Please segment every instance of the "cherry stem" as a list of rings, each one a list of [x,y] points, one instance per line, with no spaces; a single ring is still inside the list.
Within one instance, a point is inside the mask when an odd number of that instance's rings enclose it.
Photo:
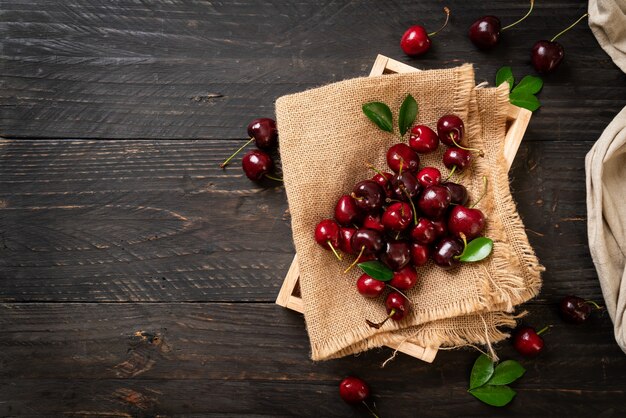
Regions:
[[[375,167],[374,165],[368,162],[367,164],[366,162],[366,167],[372,170],[383,177],[384,179],[388,180],[386,175]]]
[[[508,29],[520,23],[528,17],[531,13],[533,9],[534,5],[534,0],[531,0],[530,3],[530,8],[526,14],[522,18],[515,22],[501,29],[501,31],[507,30]]]
[[[364,197],[358,197],[353,193],[352,192],[350,196],[355,200],[358,201],[364,200],[366,198]]]
[[[559,33],[551,39],[551,42],[553,42],[559,37],[568,31],[581,21],[583,19],[588,16],[588,12],[581,16],[581,17],[568,27]]]
[[[448,23],[450,14],[450,10],[448,7],[444,7],[444,9],[443,9],[446,15],[446,18],[444,24],[437,30],[428,34],[429,38],[430,37],[435,35],[443,29],[445,28]]]
[[[552,327],[552,325],[547,325],[536,333],[538,335],[540,335]]]
[[[220,164],[220,168],[225,168],[234,157],[255,139],[256,138],[252,137],[243,145],[229,157],[223,162]]]
[[[446,182],[450,179],[451,179],[455,172],[457,167],[455,164],[447,177],[444,181],[445,182]]]
[[[455,146],[461,149],[469,151],[473,151],[477,152],[480,157],[484,157],[484,153],[482,150],[474,148],[470,148],[464,147],[459,144],[455,141],[453,133],[451,132],[449,136]]]
[[[271,179],[272,180],[280,182],[284,182],[284,180],[280,178],[272,176],[272,175],[265,174],[264,176],[267,178]]]
[[[391,310],[389,314],[382,322],[378,323],[374,323],[366,319],[366,323],[371,327],[377,329],[378,329],[384,325],[396,312],[396,310],[395,308]]]
[[[345,271],[344,269],[344,274],[348,273],[358,262],[362,255],[365,249],[365,246],[362,246],[362,247],[359,254],[352,264],[351,263]]]
[[[402,173],[404,160],[402,159],[401,159],[399,168],[399,172],[398,175],[401,175]]]
[[[361,401],[372,415],[375,418],[380,418],[369,406],[365,401]]]
[[[408,200],[412,209],[413,213],[413,220],[415,225],[417,225],[418,221],[417,220],[417,212],[414,204],[411,198],[411,197],[405,187],[402,187],[402,189]]]
[[[473,208],[483,199],[487,192],[488,182],[487,177],[485,176],[483,176],[483,183],[484,187],[483,188],[483,192],[479,198],[470,208]]]
[[[459,259],[464,256],[467,246],[467,239],[464,233],[460,232],[462,233],[459,234],[463,242],[464,246],[463,250],[460,255],[454,256],[455,259]]]
[[[340,262],[341,261],[343,260],[343,259],[339,253],[336,250],[330,241],[329,239],[327,242],[327,244],[331,250]]]
[[[598,310],[600,310],[605,309],[603,308],[605,307],[601,306],[594,301],[590,300],[586,300],[588,301],[583,302],[589,304],[593,306]]]

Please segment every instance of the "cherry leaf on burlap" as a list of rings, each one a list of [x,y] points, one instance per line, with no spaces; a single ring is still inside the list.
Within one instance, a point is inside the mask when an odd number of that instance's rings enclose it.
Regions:
[[[459,257],[459,260],[463,262],[475,262],[480,261],[484,259],[490,255],[493,249],[493,242],[490,238],[484,237],[478,237],[467,244],[463,252]]]
[[[401,105],[399,112],[398,121],[399,132],[403,137],[414,122],[417,116],[418,109],[418,105],[415,99],[409,93]]]
[[[389,107],[385,104],[381,102],[371,102],[363,105],[362,109],[365,115],[371,120],[382,130],[388,132],[393,132],[393,118],[392,113]]]
[[[390,281],[393,277],[393,271],[388,267],[379,261],[375,260],[357,264],[364,272],[373,278],[377,280],[385,282]]]

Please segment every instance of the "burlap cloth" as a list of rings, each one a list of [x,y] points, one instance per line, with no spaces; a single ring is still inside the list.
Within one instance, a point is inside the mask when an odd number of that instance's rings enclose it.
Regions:
[[[291,214],[294,244],[299,258],[301,291],[313,360],[329,359],[392,343],[410,341],[423,346],[435,347],[493,343],[508,336],[499,326],[514,326],[513,307],[535,296],[539,292],[541,267],[529,243],[509,190],[507,167],[503,154],[508,98],[508,88],[476,89],[472,65],[464,65],[459,68],[353,79],[279,98],[276,103],[276,115],[281,137],[280,151],[286,190]],[[489,192],[479,205],[488,219],[485,235],[495,240],[494,251],[490,258],[480,263],[466,264],[452,271],[445,271],[430,263],[417,269],[421,280],[407,293],[413,304],[411,312],[403,321],[389,321],[379,330],[369,327],[364,319],[379,320],[386,316],[382,297],[374,300],[364,298],[357,292],[355,283],[361,271],[343,272],[351,257],[341,263],[314,242],[313,235],[315,225],[322,219],[332,217],[338,196],[350,191],[355,183],[374,174],[365,167],[365,161],[386,170],[386,150],[399,140],[399,135],[382,132],[364,116],[360,107],[366,102],[381,101],[389,105],[396,119],[399,106],[407,93],[413,94],[419,105],[417,123],[435,127],[439,117],[452,112],[465,120],[470,145],[485,150],[485,157],[476,159],[460,180],[467,188],[472,198],[481,195],[483,175],[489,179]],[[437,153],[422,157],[421,166],[432,165],[446,171],[441,162],[444,145]]]

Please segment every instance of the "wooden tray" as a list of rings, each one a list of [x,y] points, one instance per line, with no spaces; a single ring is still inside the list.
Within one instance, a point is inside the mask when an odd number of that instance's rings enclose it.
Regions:
[[[510,169],[532,115],[531,111],[510,104],[507,110],[507,130],[504,147],[504,154]],[[276,299],[276,304],[301,313],[304,309],[299,286],[299,269],[296,253]],[[370,72],[370,76],[376,76],[386,74],[415,72],[420,70],[382,55],[378,55]],[[424,347],[411,343],[405,342],[398,346],[389,345],[389,347],[421,360],[431,363],[435,359],[438,349],[430,347]]]

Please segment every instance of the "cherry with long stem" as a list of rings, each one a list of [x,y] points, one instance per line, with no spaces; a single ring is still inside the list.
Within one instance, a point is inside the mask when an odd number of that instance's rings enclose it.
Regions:
[[[343,261],[343,259],[341,255],[340,255],[332,244],[330,240],[328,240],[327,243],[328,246],[339,261]]]
[[[553,42],[559,37],[571,29],[576,25],[582,20],[589,15],[586,13],[584,14],[572,24],[556,35],[549,41],[552,42]]]
[[[391,309],[387,317],[382,321],[378,323],[375,323],[367,319],[366,318],[366,323],[371,327],[377,329],[378,329],[384,325],[390,318],[396,314],[396,309],[394,308],[395,309]]]
[[[443,25],[440,28],[433,32],[429,33],[428,34],[429,37],[431,37],[435,35],[446,27],[449,21],[450,13],[451,12],[449,8],[447,6],[443,9],[446,16],[446,18]]]
[[[235,156],[239,153],[247,146],[256,139],[252,136],[247,142],[238,149],[230,156],[223,162],[220,164],[220,168],[225,168]]]
[[[500,30],[503,31],[509,29],[515,26],[523,21],[530,15],[533,10],[534,6],[534,0],[530,0],[530,7],[527,13],[521,18],[515,22],[504,27]]]
[[[354,262],[349,265],[348,268],[345,269],[343,273],[345,274],[349,272],[353,267],[357,265],[359,261],[365,250],[365,246],[362,246],[360,251]]]
[[[481,195],[477,201],[470,206],[470,209],[473,208],[483,199],[487,192],[488,186],[488,180],[486,176],[483,176],[483,191]]]
[[[484,153],[481,149],[464,147],[456,142],[454,138],[454,134],[450,132],[449,136],[454,145],[458,148],[468,151],[473,151],[477,153],[480,157],[484,157]]]

